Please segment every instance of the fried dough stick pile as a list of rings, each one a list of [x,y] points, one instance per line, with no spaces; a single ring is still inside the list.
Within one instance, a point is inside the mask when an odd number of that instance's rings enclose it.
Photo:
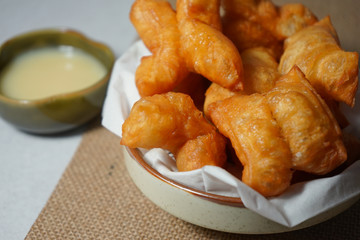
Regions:
[[[324,174],[330,172],[345,161],[347,157],[346,151],[341,138],[341,131],[329,108],[308,82],[299,68],[295,66],[290,72],[279,79],[273,89],[263,94],[242,95],[238,94],[224,100],[212,103],[209,107],[209,113],[212,121],[222,134],[229,138],[236,152],[237,156],[244,166],[242,181],[265,196],[272,196],[280,194],[289,186],[292,175],[292,169],[318,174]]]
[[[358,73],[358,55],[354,53],[348,53],[342,50],[339,46],[336,33],[327,17],[316,24],[304,28],[285,40],[285,51],[281,58],[279,67],[282,78],[267,82],[274,85],[266,89],[255,88],[251,89],[246,76],[252,70],[246,63],[245,54],[242,54],[245,74],[244,91],[235,92],[212,84],[206,93],[204,112],[209,116],[221,133],[230,139],[239,159],[244,164],[243,181],[266,196],[276,195],[290,183],[291,176],[290,169],[322,175],[330,172],[347,160],[347,153],[343,143],[341,130],[329,107],[335,112],[336,117],[340,119],[335,100],[341,100],[352,106],[354,102],[354,95],[357,89]],[[291,167],[284,162],[286,152],[278,138],[279,132],[275,129],[280,129],[280,136],[284,139],[291,154]],[[262,75],[257,70],[250,79],[252,84],[262,83],[257,77]],[[276,68],[263,58],[261,64],[269,70]],[[273,151],[271,143],[278,144],[280,153]],[[273,120],[275,130],[268,129],[267,124]],[[257,115],[257,111],[263,111],[269,113],[269,108],[271,115],[264,113]],[[264,125],[261,124],[267,116],[271,116]],[[281,166],[289,167],[286,172]],[[273,155],[267,156],[269,149]],[[271,172],[272,178],[268,178]],[[300,68],[305,69],[303,73]]]
[[[207,121],[203,116],[202,112],[196,109],[192,100],[189,96],[181,93],[176,93],[170,92],[163,94],[158,94],[151,96],[145,97],[135,103],[128,118],[127,118],[122,127],[123,133],[121,144],[134,148],[138,147],[147,149],[158,148],[162,148],[168,150],[175,155],[176,163],[179,171],[187,171],[197,169],[207,165],[223,166],[226,161],[225,148],[226,142],[223,136],[217,132],[216,128]]]
[[[128,118],[123,125],[123,135],[121,144],[134,148],[163,148],[174,154],[179,171],[194,170],[206,165],[223,166],[226,161],[225,147],[229,139],[238,159],[244,167],[242,181],[265,196],[276,196],[288,189],[294,171],[302,171],[318,175],[329,173],[348,159],[340,127],[329,107],[337,114],[337,101],[342,101],[353,107],[358,75],[358,55],[344,52],[339,46],[336,33],[329,21],[316,19],[309,9],[300,4],[289,4],[277,7],[269,0],[222,0],[225,13],[221,24],[219,11],[220,0],[178,0],[176,13],[164,0],[136,0],[130,14],[132,22],[152,55],[143,58],[136,72],[135,78],[141,98],[133,107]],[[203,108],[206,119],[196,107],[190,96],[172,91],[191,92],[198,105],[202,101],[196,94],[205,87],[204,78],[212,82],[206,92]],[[285,41],[285,52],[282,46]]]
[[[225,13],[223,18],[224,34],[232,40],[241,52],[246,49],[261,46],[270,48],[279,59],[282,53],[282,43],[284,39],[292,35],[296,32],[315,23],[317,19],[313,13],[307,8],[301,4],[286,4],[280,7],[275,6],[270,0],[223,0],[222,3]]]
[[[312,25],[307,26],[301,29],[300,28],[285,40],[285,50],[280,60],[279,69],[279,74],[286,74],[294,65],[298,65],[312,85],[325,100],[341,126],[345,128],[348,124],[346,119],[339,109],[339,101],[347,104],[353,107],[355,100],[355,94],[358,87],[358,63],[359,55],[355,52],[346,52],[341,49],[336,31],[332,25],[329,17],[327,17]],[[247,1],[242,1],[239,7],[235,7],[236,1],[224,1],[229,6],[233,6],[234,11],[238,12],[237,8],[244,10],[243,15],[251,16],[255,14],[255,10],[260,8],[262,1],[258,2],[257,8],[247,6],[253,1],[251,1],[246,5]],[[244,89],[249,89],[247,80],[249,73],[254,73],[258,75],[257,71],[253,71],[247,68],[244,51],[242,55],[245,71]],[[250,82],[257,82],[256,78],[253,77]],[[211,89],[206,94],[213,95]],[[205,114],[207,104],[205,101]],[[284,5],[280,9],[288,6]],[[206,101],[209,101],[207,97]]]
[[[224,137],[217,132],[216,128],[207,122],[200,111],[196,109],[190,97],[177,93],[168,92],[174,90],[184,90],[189,91],[189,83],[181,84],[184,80],[198,82],[198,86],[202,85],[202,80],[190,72],[201,74],[208,79],[226,87],[236,90],[241,90],[243,74],[241,58],[234,44],[221,33],[220,6],[220,1],[182,0],[177,2],[177,12],[173,11],[167,1],[155,0],[136,0],[131,10],[130,18],[144,43],[153,55],[142,58],[140,66],[136,70],[135,80],[139,93],[143,97],[132,109],[129,117],[123,125],[123,137],[121,143],[130,147],[137,147],[148,148],[161,147],[170,151],[175,155],[178,169],[184,171],[200,168],[205,165],[213,165],[222,166],[226,160]]]
[[[136,0],[131,9],[130,18],[132,22],[144,43],[153,55],[142,58],[140,66],[136,70],[135,78],[137,87],[141,96],[150,96],[154,94],[163,93],[171,91],[188,75],[189,71],[197,73],[205,77],[209,80],[217,83],[225,87],[241,91],[243,74],[241,58],[235,45],[220,31],[221,27],[219,8],[220,4],[219,0],[206,1],[204,0],[179,0],[177,4],[179,10],[177,13],[173,10],[168,2],[164,0]]]

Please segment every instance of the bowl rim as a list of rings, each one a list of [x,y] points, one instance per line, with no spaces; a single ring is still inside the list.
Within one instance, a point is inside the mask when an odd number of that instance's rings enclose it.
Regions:
[[[60,100],[67,99],[75,98],[79,96],[87,95],[88,93],[92,92],[108,82],[112,71],[115,60],[115,56],[114,53],[110,47],[104,43],[94,40],[89,37],[81,32],[70,28],[62,27],[57,28],[48,28],[35,30],[26,32],[15,36],[7,40],[0,45],[0,54],[5,46],[15,40],[48,33],[71,35],[75,36],[88,43],[94,47],[100,49],[106,53],[109,58],[112,66],[108,69],[108,67],[105,75],[93,84],[80,90],[58,94],[52,95],[47,97],[36,99],[19,99],[8,97],[0,92],[0,101],[10,103],[14,105],[29,106],[35,106],[44,104]]]
[[[241,198],[219,195],[207,192],[193,188],[177,182],[171,179],[166,177],[161,174],[147,163],[144,159],[143,155],[138,148],[131,148],[124,146],[129,155],[143,167],[146,171],[163,182],[177,188],[181,190],[210,201],[221,204],[226,205],[237,207],[246,208]]]

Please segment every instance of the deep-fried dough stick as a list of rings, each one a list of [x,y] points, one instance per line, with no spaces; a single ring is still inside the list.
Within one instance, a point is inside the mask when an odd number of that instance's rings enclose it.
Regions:
[[[226,89],[214,83],[208,88],[206,92],[206,96],[204,104],[204,113],[208,118],[208,106],[213,102],[225,99],[232,96],[236,94],[241,94],[264,93],[268,91],[274,87],[276,81],[280,76],[280,75],[277,69],[278,65],[275,58],[272,54],[270,50],[262,47],[258,47],[256,48],[251,48],[246,50],[241,53],[244,69],[244,87],[243,91],[234,92],[228,89]]]
[[[219,102],[214,103],[209,106],[209,111],[213,122],[218,127],[219,131],[230,139],[233,146],[239,159],[244,166],[242,181],[265,196],[273,196],[281,193],[289,186],[292,177],[291,164],[291,153],[289,148],[282,136],[280,130],[272,116],[270,109],[264,96],[259,94],[251,95],[236,95]]]
[[[140,65],[136,71],[135,75],[136,85],[141,96],[149,96],[157,93],[161,93],[171,91],[188,73],[185,63],[180,53],[180,34],[177,25],[176,14],[167,1],[163,0],[136,0],[133,5],[130,12],[130,19],[147,48],[152,52],[152,56],[143,57]]]
[[[282,42],[277,39],[272,33],[264,28],[261,24],[247,20],[242,18],[225,15],[223,19],[223,31],[226,36],[231,39],[231,40],[239,50],[241,52],[249,48],[260,47],[265,47],[270,49],[275,55],[278,60],[283,52],[282,46]]]
[[[204,7],[206,3],[205,1],[194,1],[197,7],[192,9],[191,5],[192,1],[179,0],[177,4],[179,11],[177,15],[178,22],[181,35],[181,43],[182,53],[189,70],[201,74],[209,80],[229,89],[242,90],[243,70],[240,54],[234,44],[214,26],[221,26],[220,21],[217,25],[212,19],[220,19],[215,17],[207,18],[203,18],[201,14],[197,18],[194,13],[199,10],[206,11],[202,14],[216,15],[220,16],[218,7],[219,1],[212,0],[208,8]]]
[[[206,165],[214,165],[221,166],[226,162],[225,151],[225,138],[217,132],[215,127],[208,122],[200,111],[195,107],[191,98],[186,94],[169,92],[164,94],[158,94],[140,99],[132,108],[129,116],[124,123],[122,127],[122,135],[121,144],[125,145],[132,148],[137,148],[137,147],[149,149],[154,148],[162,148],[168,150],[174,154],[175,158],[179,158],[179,171],[186,171]]]
[[[201,168],[206,165],[218,166],[221,167],[225,164],[227,157],[225,152],[226,142],[223,136],[216,132],[213,132],[208,134],[199,136],[186,142],[178,151],[176,155],[176,164],[179,171],[188,171]]]
[[[240,93],[236,91],[232,91],[226,88],[224,88],[219,85],[215,83],[212,83],[206,91],[205,94],[205,98],[203,110],[206,117],[210,119],[209,108],[210,105],[215,102],[224,100]]]
[[[278,64],[275,57],[269,49],[260,47],[244,50],[241,54],[243,61],[244,71],[245,75],[244,80],[244,94],[260,93],[264,93],[268,91],[274,87],[276,80],[280,77],[280,73],[278,71]]]
[[[317,22],[317,18],[308,8],[301,4],[285,4],[279,7],[273,4],[271,0],[223,0],[222,4],[225,11],[225,15],[241,18],[261,25],[265,29],[270,32],[279,40],[283,40],[288,37],[307,26],[312,25]]]
[[[177,18],[179,21],[186,18],[196,19],[201,21],[220,31],[221,31],[222,27],[220,15],[220,0],[178,0],[176,8],[177,14]]]
[[[269,0],[224,0],[222,3],[225,13],[223,20],[224,32],[235,44],[241,52],[248,48],[262,46],[272,49],[272,50],[278,59],[282,53],[282,41],[296,32],[307,26],[314,24],[317,20],[317,19],[308,8],[300,4],[286,4],[280,7],[278,7]]]
[[[199,73],[211,81],[216,83],[226,88],[237,90],[241,90],[243,87],[242,83],[243,77],[243,69],[240,55],[233,43],[220,32],[212,27],[194,19],[189,19],[181,22],[180,27],[182,34],[181,41],[182,43],[183,55],[187,63],[188,68],[192,71]]]
[[[327,105],[306,79],[304,75],[296,65],[289,73],[278,80],[275,87],[267,95],[268,103],[272,111],[274,117],[281,129],[283,135],[289,145],[293,155],[292,160],[294,170],[295,169],[317,174],[325,174],[331,171],[344,162],[347,158],[346,150],[341,139],[342,135],[341,131],[337,123]]]
[[[285,41],[285,50],[279,65],[279,73],[286,74],[294,65],[298,65],[307,78],[319,94],[327,100],[332,100],[341,101],[351,106],[355,104],[355,95],[358,85],[358,66],[359,54],[356,52],[346,52],[342,50],[338,44],[338,40],[336,32],[332,25],[328,16],[317,23],[298,32]]]
[[[276,22],[275,29],[276,34],[279,39],[285,39],[291,36],[297,32],[308,26],[315,24],[318,20],[316,16],[310,11],[310,9],[301,4],[294,3],[292,4],[284,4],[278,8],[278,14],[279,16]]]
[[[261,24],[244,19],[236,17],[232,17],[225,15],[223,19],[223,31],[225,35],[231,39],[241,53],[242,52],[247,49],[257,47],[265,47],[270,49],[275,55],[278,60],[283,52],[282,42],[277,39],[272,33],[261,26]]]
[[[296,65],[288,74],[281,77],[276,83],[275,88],[264,94],[241,95],[237,94],[224,100],[213,103],[208,107],[211,119],[223,135],[229,137],[239,159],[244,165],[243,181],[266,196],[278,194],[285,189],[291,179],[290,168],[316,174],[325,174],[335,169],[347,159],[347,154],[342,139],[341,131],[328,106],[306,79],[304,75]],[[261,185],[261,179],[267,179],[268,183]],[[264,170],[269,169],[270,173]]]

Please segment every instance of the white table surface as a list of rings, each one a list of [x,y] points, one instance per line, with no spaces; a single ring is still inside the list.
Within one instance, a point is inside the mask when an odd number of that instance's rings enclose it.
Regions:
[[[67,165],[70,161],[81,139],[84,129],[81,129],[57,136],[38,136],[25,133],[14,128],[0,118],[0,240],[24,239],[55,187]],[[94,39],[109,44],[118,58],[131,44],[137,35],[128,18],[129,11],[132,1],[128,0],[34,0],[0,0],[0,43],[15,35],[36,29],[55,27],[67,27],[77,30]]]

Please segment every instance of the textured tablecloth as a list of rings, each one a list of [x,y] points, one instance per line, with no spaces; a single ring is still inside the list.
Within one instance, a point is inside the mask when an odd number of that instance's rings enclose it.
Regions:
[[[119,138],[101,126],[97,121],[84,135],[82,141],[73,158],[60,180],[51,196],[27,235],[25,239],[152,239],[264,239],[268,240],[297,239],[315,240],[328,239],[360,239],[360,202],[336,217],[324,223],[305,229],[281,234],[261,235],[244,235],[219,232],[199,227],[183,221],[169,214],[156,206],[141,193],[136,187],[129,176],[125,167],[123,158],[124,150],[119,143]]]

